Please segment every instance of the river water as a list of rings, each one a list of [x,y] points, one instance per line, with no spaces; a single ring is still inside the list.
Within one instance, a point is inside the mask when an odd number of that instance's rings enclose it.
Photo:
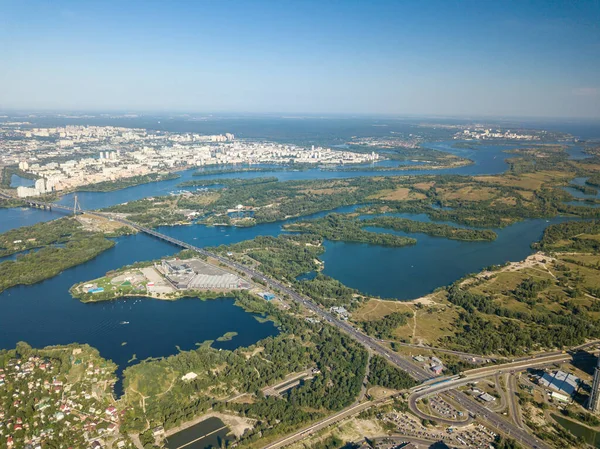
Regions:
[[[175,253],[179,249],[145,235],[118,237],[116,246],[89,262],[65,271],[58,276],[35,285],[14,287],[0,294],[0,348],[13,348],[18,341],[25,341],[36,347],[74,342],[87,343],[99,349],[102,355],[116,362],[121,369],[137,360],[168,355],[191,348],[205,340],[213,340],[230,331],[239,333],[231,341],[215,342],[214,347],[228,349],[249,345],[278,331],[271,323],[261,323],[228,300],[203,301],[192,299],[169,302],[150,299],[125,299],[94,304],[84,304],[72,299],[68,291],[73,284],[102,276],[108,271],[134,262],[158,258]],[[325,242],[325,273],[366,293],[388,298],[406,299],[420,296],[489,265],[519,260],[531,253],[530,244],[540,238],[545,227],[550,223],[563,220],[558,218],[553,220],[528,220],[497,231],[498,239],[494,242],[460,242],[417,234],[418,244],[412,247],[394,248],[333,242]],[[507,169],[504,151],[516,146],[485,144],[474,150],[452,148],[453,142],[440,142],[429,146],[473,159],[473,165],[450,170],[419,170],[375,172],[364,166],[360,171],[310,169],[301,171],[274,168],[273,172],[254,172],[210,175],[210,178],[252,178],[262,176],[275,176],[281,180],[325,179],[376,175],[446,173],[469,175],[502,173]],[[214,246],[242,241],[261,235],[280,235],[283,222],[245,228],[233,228],[194,226],[164,227],[159,231],[198,246]],[[84,209],[95,209],[151,196],[164,195],[171,191],[181,189],[176,184],[192,178],[193,170],[187,170],[180,179],[141,185],[113,192],[82,192],[77,195]],[[59,217],[61,213],[22,208],[0,209],[0,232]],[[72,194],[60,199],[60,204],[72,204]],[[428,220],[426,215],[410,217],[419,220]],[[337,210],[349,212],[353,207]]]

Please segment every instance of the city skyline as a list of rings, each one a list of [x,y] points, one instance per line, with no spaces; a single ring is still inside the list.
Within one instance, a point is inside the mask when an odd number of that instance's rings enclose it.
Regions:
[[[600,5],[596,2],[456,2],[375,2],[371,4],[340,2],[317,3],[233,2],[227,4],[210,2],[86,3],[63,1],[51,5],[36,1],[27,5],[6,2],[0,24],[0,46],[5,47],[4,62],[6,70],[0,71],[0,110],[82,110],[165,111],[231,113],[331,114],[541,117],[600,118],[600,30],[598,24]]]

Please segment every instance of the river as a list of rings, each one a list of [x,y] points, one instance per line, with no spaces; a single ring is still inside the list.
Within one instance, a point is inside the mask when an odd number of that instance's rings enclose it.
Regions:
[[[108,271],[134,262],[158,258],[175,253],[179,249],[145,235],[116,238],[116,246],[87,263],[67,270],[55,277],[35,285],[14,287],[0,294],[0,348],[13,348],[18,341],[25,341],[35,347],[76,342],[89,344],[99,349],[101,355],[114,361],[121,371],[135,355],[137,359],[165,356],[194,347],[196,343],[215,339],[229,331],[239,333],[231,341],[215,342],[214,347],[228,349],[249,345],[278,331],[271,323],[261,323],[250,314],[235,306],[230,299],[207,301],[189,299],[170,302],[148,299],[128,299],[92,304],[84,304],[72,299],[68,291],[73,284],[102,276]],[[402,248],[389,248],[326,241],[324,255],[325,273],[369,294],[390,298],[404,299],[415,298],[489,265],[519,260],[531,253],[530,244],[539,239],[548,222],[544,220],[528,220],[497,231],[499,239],[494,242],[461,242],[417,234],[418,245]],[[451,142],[438,142],[430,146],[473,159],[475,164],[450,170],[420,170],[375,172],[366,167],[359,171],[309,169],[301,171],[274,168],[273,172],[255,172],[208,175],[212,178],[251,178],[261,176],[275,176],[281,180],[319,179],[398,174],[452,173],[473,175],[502,173],[507,169],[505,150],[514,146],[486,144],[475,150],[454,148]],[[198,246],[214,246],[247,240],[259,235],[280,235],[284,222],[259,225],[251,228],[233,228],[197,226],[161,227],[160,231]],[[84,192],[77,194],[84,209],[95,209],[151,196],[163,195],[178,189],[177,184],[192,178],[193,170],[187,170],[179,179],[140,185],[113,192]],[[59,217],[62,213],[23,208],[0,209],[0,232]],[[72,195],[67,195],[59,201],[63,204],[72,204]],[[349,212],[351,208],[340,208],[338,212]],[[411,218],[429,220],[423,215]]]

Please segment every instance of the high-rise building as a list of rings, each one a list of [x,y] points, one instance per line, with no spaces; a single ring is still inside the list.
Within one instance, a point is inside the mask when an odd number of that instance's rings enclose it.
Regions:
[[[42,194],[46,193],[45,179],[44,178],[40,178],[35,181],[35,189],[38,194]]]
[[[595,413],[600,413],[600,356],[595,369],[591,394],[588,405],[589,410]]]

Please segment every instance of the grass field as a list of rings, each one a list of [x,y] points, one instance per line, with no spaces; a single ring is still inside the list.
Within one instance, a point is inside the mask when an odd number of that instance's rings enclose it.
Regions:
[[[415,192],[408,188],[404,187],[400,187],[393,190],[386,189],[381,191],[376,194],[369,197],[366,199],[378,199],[390,201],[396,201],[417,200],[424,199],[427,197],[423,193]]]
[[[411,302],[389,301],[372,299],[351,314],[353,321],[376,321],[392,313],[409,311],[413,313],[413,317],[408,319],[407,324],[396,329],[394,335],[398,341],[414,343],[435,344],[440,338],[453,335],[452,324],[457,315],[457,311],[447,303],[440,304],[432,303],[428,305]],[[431,295],[438,301],[443,301],[443,295]]]

